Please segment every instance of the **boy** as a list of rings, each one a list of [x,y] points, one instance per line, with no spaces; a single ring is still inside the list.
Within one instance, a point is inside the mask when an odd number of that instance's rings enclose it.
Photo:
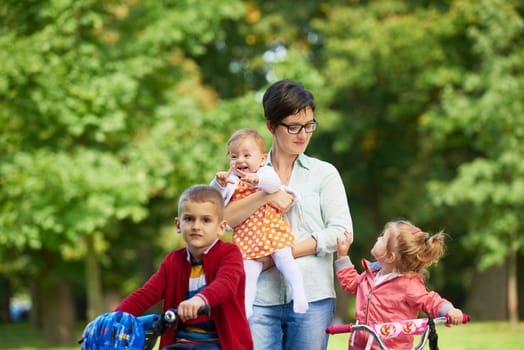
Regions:
[[[178,308],[178,314],[186,325],[176,335],[168,329],[161,338],[160,349],[178,348],[199,349],[226,349],[237,350],[252,349],[253,345],[244,306],[245,277],[242,256],[238,248],[233,244],[219,240],[226,228],[224,217],[224,202],[219,191],[209,186],[196,185],[184,190],[179,201],[178,216],[175,220],[177,231],[182,234],[187,247],[172,252],[167,255],[156,272],[143,286],[132,293],[122,301],[115,311],[124,311],[138,316],[163,299],[163,311],[172,308]],[[197,316],[198,308],[208,304],[211,309],[211,316]]]

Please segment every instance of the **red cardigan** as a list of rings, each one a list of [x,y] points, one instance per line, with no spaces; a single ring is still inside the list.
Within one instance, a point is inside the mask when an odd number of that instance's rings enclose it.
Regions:
[[[215,324],[222,349],[233,350],[253,350],[253,343],[248,322],[246,318],[244,302],[245,288],[245,275],[242,256],[239,250],[234,244],[218,240],[208,252],[202,255],[202,262],[206,279],[206,287],[200,292],[207,300],[211,309],[211,317]],[[158,269],[144,285],[125,298],[114,311],[124,311],[138,316],[163,299],[163,310],[177,307],[180,302],[186,299],[191,269],[191,265],[187,258],[187,251],[185,247],[171,252],[165,258]],[[173,344],[175,340],[175,333],[169,330],[161,337],[160,350],[165,346]]]

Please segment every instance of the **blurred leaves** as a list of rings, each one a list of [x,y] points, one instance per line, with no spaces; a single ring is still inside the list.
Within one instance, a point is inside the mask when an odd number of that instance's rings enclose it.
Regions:
[[[229,135],[227,110],[217,119],[217,92],[203,84],[195,58],[203,54],[210,43],[223,38],[222,22],[242,17],[244,7],[239,1],[208,1],[204,7],[197,1],[36,1],[27,0],[19,2],[7,1],[0,4],[0,20],[5,24],[0,30],[0,151],[0,206],[1,250],[15,249],[20,253],[48,250],[69,258],[81,258],[83,235],[97,235],[103,243],[99,249],[109,242],[119,243],[114,249],[135,245],[122,230],[129,222],[137,225],[158,214],[152,212],[153,202],[174,202],[182,189],[195,182],[208,182],[222,161],[214,156]],[[161,213],[163,225],[169,226],[177,206],[169,205],[169,213]],[[155,234],[146,230],[150,243]],[[137,243],[144,237],[136,233]]]

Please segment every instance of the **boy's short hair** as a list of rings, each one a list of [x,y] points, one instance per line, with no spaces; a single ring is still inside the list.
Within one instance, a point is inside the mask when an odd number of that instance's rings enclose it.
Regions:
[[[213,204],[216,208],[219,216],[219,220],[222,220],[224,216],[224,201],[222,196],[220,192],[215,188],[208,185],[194,185],[184,190],[179,199],[178,210],[180,214],[183,204],[188,201],[197,202],[209,202]]]

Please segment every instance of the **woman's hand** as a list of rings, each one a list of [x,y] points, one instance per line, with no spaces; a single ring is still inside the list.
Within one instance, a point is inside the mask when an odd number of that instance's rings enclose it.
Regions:
[[[292,205],[293,203],[294,197],[292,194],[282,191],[278,191],[273,193],[269,194],[266,195],[267,201],[267,203],[278,209],[283,213],[286,213]]]
[[[257,258],[256,261],[262,263],[262,271],[265,271],[275,265],[273,258],[270,255],[259,258]]]
[[[348,231],[344,232],[345,239],[340,239],[342,238],[337,237],[337,259],[339,259],[348,256],[348,251],[353,241],[353,233]]]

